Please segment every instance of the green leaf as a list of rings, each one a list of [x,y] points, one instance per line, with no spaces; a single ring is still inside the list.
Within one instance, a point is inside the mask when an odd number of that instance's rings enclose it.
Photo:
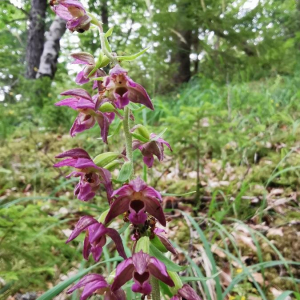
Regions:
[[[178,272],[186,269],[188,267],[186,266],[180,266],[175,263],[166,257],[165,257],[163,253],[157,249],[154,245],[150,244],[150,254],[165,264],[168,271]]]
[[[127,181],[130,177],[132,172],[132,163],[129,161],[128,161],[124,163],[120,171],[117,181],[122,182],[123,182]]]
[[[139,52],[130,56],[117,56],[116,58],[120,61],[131,61],[137,58],[146,52],[150,47],[148,47]]]
[[[164,253],[168,252],[168,251],[159,238],[155,235],[155,237],[154,238],[150,240],[151,244],[152,244],[159,250]]]
[[[293,294],[298,298],[296,299],[300,299],[297,297],[300,297],[300,294],[293,291],[286,291],[284,292],[274,300],[284,300],[289,296],[292,294]]]
[[[104,264],[108,262],[121,261],[124,259],[120,257],[116,257],[111,259],[100,262],[82,271],[68,279],[60,283],[40,296],[37,300],[51,300],[69,286],[76,281],[93,269],[101,264]]]
[[[114,28],[114,26],[110,28],[109,29],[105,34],[106,39],[107,38],[111,36],[113,32]]]
[[[190,192],[181,194],[165,193],[161,193],[162,196],[170,196],[179,197],[188,195],[196,193],[196,191],[194,191]]]
[[[153,138],[152,137],[151,141],[156,141],[157,140],[166,132],[167,128],[165,128],[165,129]]]

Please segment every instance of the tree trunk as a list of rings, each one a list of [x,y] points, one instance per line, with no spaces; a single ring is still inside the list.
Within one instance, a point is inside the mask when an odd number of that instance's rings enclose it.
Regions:
[[[174,82],[176,85],[180,84],[184,82],[188,82],[191,77],[191,65],[190,56],[191,52],[192,34],[192,30],[182,30],[183,31],[180,31],[181,38],[177,37],[177,51],[174,57],[174,61],[178,64],[178,68],[176,73],[174,75]]]
[[[108,29],[108,9],[107,0],[102,0],[101,3],[101,18],[103,25],[104,31],[107,31]]]
[[[66,21],[57,16],[56,16],[50,27],[48,32],[46,32],[45,37],[46,40],[44,44],[43,51],[40,61],[39,69],[36,77],[39,78],[45,76],[47,76],[53,79],[55,75],[57,68],[57,62],[59,54],[60,48],[60,40],[64,34],[66,30]]]
[[[26,53],[26,60],[27,64],[26,77],[30,79],[36,79],[36,74],[38,70],[41,56],[43,51],[44,42],[45,24],[45,20],[47,4],[47,0],[32,0],[31,6],[30,17],[30,24],[28,32],[27,46]]]

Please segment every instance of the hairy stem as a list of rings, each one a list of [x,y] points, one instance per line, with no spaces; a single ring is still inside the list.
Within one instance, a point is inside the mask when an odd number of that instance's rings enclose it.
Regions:
[[[152,300],[161,300],[160,295],[160,290],[158,278],[157,280],[155,277],[151,276],[150,283],[151,281],[152,291]]]
[[[131,135],[129,123],[130,119],[130,110],[127,105],[124,110],[124,115],[123,126],[125,137],[126,152],[126,156],[131,163],[132,169],[132,174],[130,175],[133,175],[133,159],[132,140],[132,135]]]

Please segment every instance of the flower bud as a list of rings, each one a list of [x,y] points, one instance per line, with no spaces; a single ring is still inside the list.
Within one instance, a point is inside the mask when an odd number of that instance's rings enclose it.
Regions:
[[[183,284],[178,274],[174,272],[170,271],[168,271],[169,276],[170,276],[173,281],[175,285],[174,287],[169,287],[170,291],[174,294],[177,294],[178,290],[182,288]]]
[[[96,165],[100,167],[104,167],[109,164],[120,156],[120,154],[116,152],[108,152],[100,154],[93,159],[95,160],[93,160]]]
[[[104,223],[105,221],[105,219],[109,211],[109,209],[108,209],[102,213],[98,219],[99,224],[100,223]]]
[[[105,102],[104,105],[103,103],[99,109],[101,112],[114,112],[115,110],[114,106],[110,103],[109,102]]]
[[[149,244],[150,242],[149,237],[145,236],[143,237],[142,237],[138,240],[136,245],[135,252],[137,253],[142,250],[145,253],[149,254]]]

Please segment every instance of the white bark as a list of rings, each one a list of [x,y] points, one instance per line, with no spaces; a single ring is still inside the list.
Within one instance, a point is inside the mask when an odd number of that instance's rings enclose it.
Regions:
[[[37,74],[37,78],[44,76],[48,76],[53,79],[57,68],[57,60],[59,55],[60,47],[60,40],[65,32],[66,30],[66,22],[62,19],[60,17],[56,16],[50,27],[48,32],[45,33],[45,42],[43,52],[40,61],[39,69]]]

